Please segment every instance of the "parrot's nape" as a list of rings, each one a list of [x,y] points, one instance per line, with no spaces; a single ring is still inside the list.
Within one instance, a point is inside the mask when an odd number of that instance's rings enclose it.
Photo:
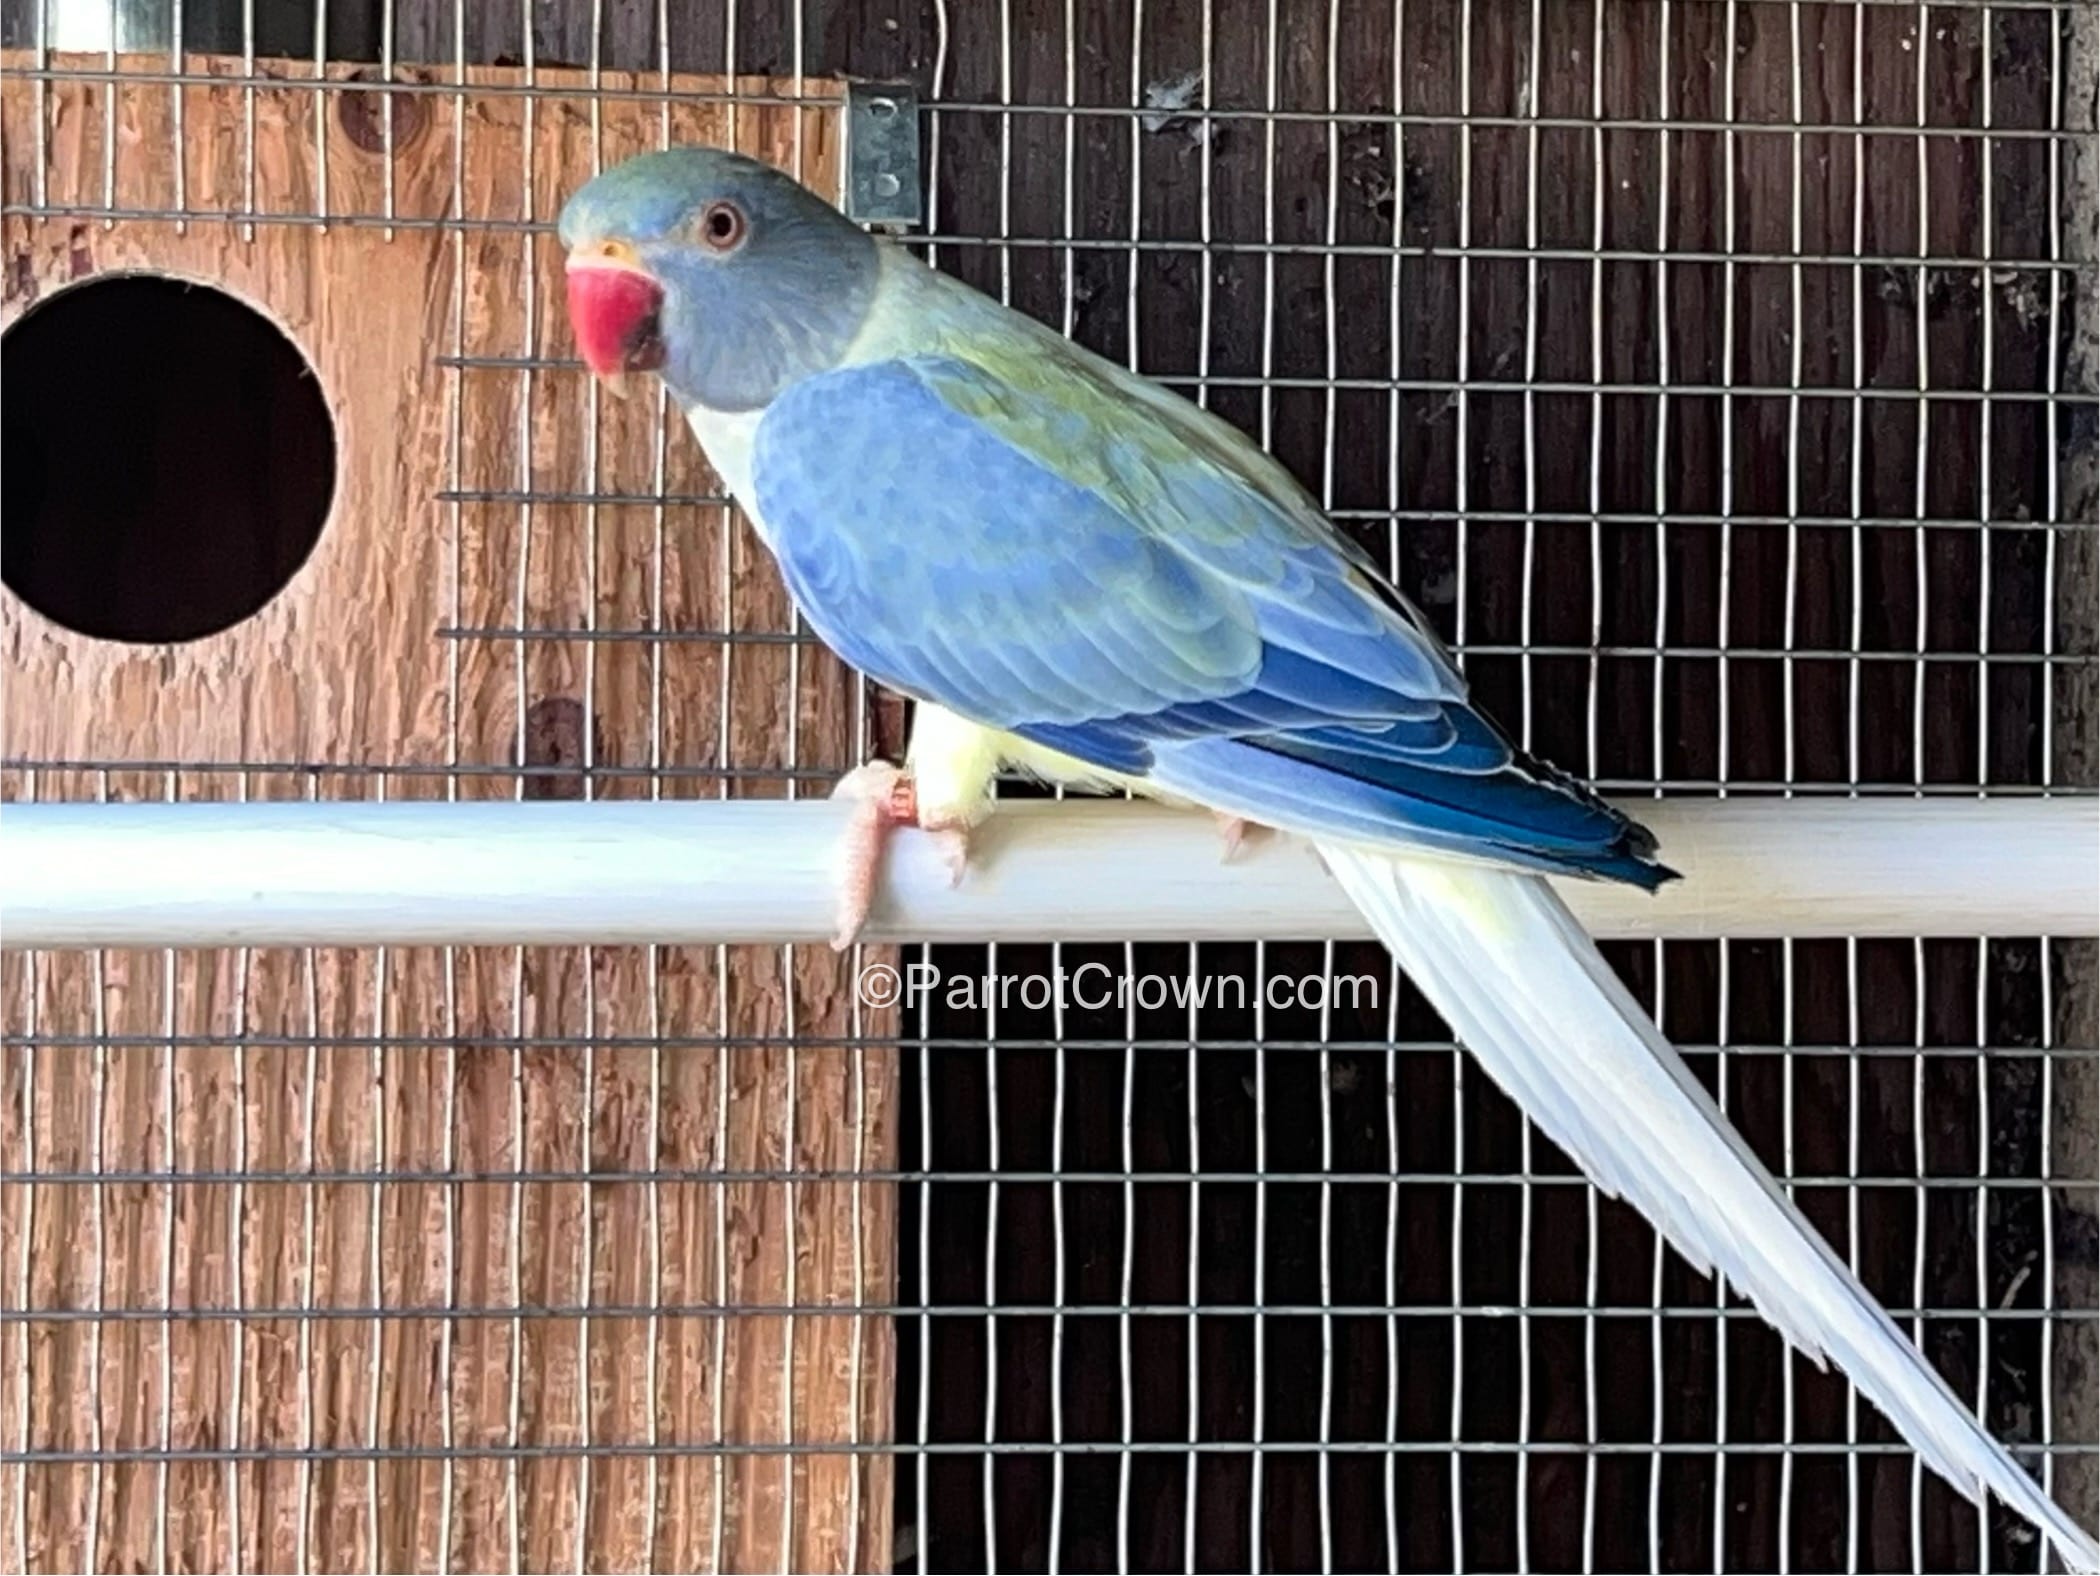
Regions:
[[[615,389],[630,372],[656,372],[773,555],[804,618],[845,661],[918,702],[906,766],[863,766],[840,786],[860,807],[841,878],[841,945],[865,917],[887,828],[912,823],[943,837],[958,875],[1001,768],[1210,809],[1233,838],[1248,823],[1303,835],[1463,1044],[1599,1187],[1638,1206],[1691,1264],[1732,1281],[1787,1338],[1819,1363],[1833,1358],[1932,1467],[1976,1500],[1992,1492],[2040,1528],[2068,1567],[2100,1573],[2100,1548],[1997,1443],[1794,1206],[1623,985],[1543,876],[1658,884],[1671,878],[1647,833],[1571,778],[1524,754],[1468,702],[1466,684],[1424,621],[1282,467],[1232,426],[874,238],[782,173],[726,151],[683,147],[612,167],[572,195],[561,216],[571,322],[585,364]]]

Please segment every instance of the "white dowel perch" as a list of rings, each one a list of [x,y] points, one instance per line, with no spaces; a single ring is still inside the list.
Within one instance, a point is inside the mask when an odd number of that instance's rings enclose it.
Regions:
[[[825,942],[832,932],[844,805],[810,802],[11,804],[0,810],[0,944],[8,948]],[[1577,912],[1597,937],[2092,936],[2100,927],[2100,799],[2026,797],[1997,799],[1713,799],[1630,802],[1686,878],[1655,896],[1601,883],[1561,883]],[[912,831],[896,835],[866,941],[1360,938],[1370,932],[1304,844],[1257,832],[1228,864],[1208,817],[1118,801],[1006,803],[976,834],[967,878],[952,888],[931,841]]]

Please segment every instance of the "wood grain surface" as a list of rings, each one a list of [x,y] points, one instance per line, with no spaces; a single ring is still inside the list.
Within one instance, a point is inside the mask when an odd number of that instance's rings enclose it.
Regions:
[[[851,998],[849,964],[820,950],[6,955],[0,1230],[0,1297],[50,1316],[8,1324],[0,1373],[4,1446],[105,1458],[0,1466],[0,1564],[50,1568],[869,1570],[888,1561],[887,1459],[844,1449],[888,1437],[892,1356],[889,1320],[850,1311],[893,1299],[892,1187],[800,1177],[884,1169],[894,1161],[894,1053]],[[858,682],[822,651],[792,642],[785,594],[744,523],[712,498],[720,492],[690,439],[648,399],[600,407],[568,348],[551,215],[595,165],[672,138],[737,143],[836,191],[838,115],[814,88],[808,109],[722,102],[726,80],[658,77],[482,67],[439,94],[320,90],[266,60],[263,83],[5,83],[5,200],[47,212],[6,218],[4,323],[61,289],[132,269],[170,273],[226,289],[266,313],[305,350],[336,419],[340,462],[333,518],[292,585],[248,622],[179,647],[86,640],[0,598],[9,798],[751,794],[817,791],[861,752]],[[52,214],[67,207],[190,212],[188,222]],[[241,60],[190,55],[187,73],[239,78]],[[120,58],[123,73],[166,73],[160,56]],[[746,78],[746,97],[779,100],[787,85]]]

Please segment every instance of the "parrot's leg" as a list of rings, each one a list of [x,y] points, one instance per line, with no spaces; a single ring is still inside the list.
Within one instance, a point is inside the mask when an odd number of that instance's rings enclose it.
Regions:
[[[885,762],[870,762],[843,776],[831,796],[856,801],[856,814],[849,826],[834,949],[850,947],[863,926],[872,901],[888,833],[896,826],[913,826],[932,835],[948,869],[951,885],[960,883],[968,863],[968,832],[992,807],[990,788],[1001,759],[1000,736],[934,706],[921,704],[916,711],[907,765],[901,768]]]
[[[1222,862],[1230,862],[1238,851],[1251,827],[1251,823],[1227,812],[1213,811],[1212,815],[1223,841]]]
[[[949,870],[952,884],[960,881],[967,861],[966,826],[949,815],[928,814],[922,807],[913,773],[886,762],[871,762],[845,775],[835,787],[831,797],[852,800],[856,810],[846,832],[846,853],[839,900],[838,929],[832,944],[839,951],[851,945],[863,926],[872,901],[889,832],[897,826],[912,826],[933,834]]]

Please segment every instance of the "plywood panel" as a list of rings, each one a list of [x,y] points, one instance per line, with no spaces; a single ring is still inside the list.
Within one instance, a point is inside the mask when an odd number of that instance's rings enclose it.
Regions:
[[[56,1458],[0,1468],[0,1549],[34,1567],[878,1569],[889,1558],[887,1458],[844,1448],[888,1438],[890,1324],[850,1309],[893,1298],[891,1187],[849,1175],[893,1164],[891,1023],[855,1008],[845,959],[770,951],[586,950],[6,957],[0,1291],[11,1314],[0,1373],[0,1438]],[[718,80],[620,75],[476,68],[443,93],[318,90],[297,68],[191,56],[192,83],[9,80],[1,99],[8,204],[3,324],[76,280],[137,268],[206,280],[262,308],[306,350],[338,423],[339,497],[319,547],[286,592],[243,625],[180,647],[85,640],[0,597],[7,797],[584,796],[811,791],[861,755],[858,681],[795,634],[777,578],[682,430],[644,399],[602,411],[567,349],[551,215],[597,162],[672,139],[737,143],[836,190],[836,113],[775,104],[781,85],[746,79],[733,124]],[[166,73],[158,57],[119,60],[123,74]]]

